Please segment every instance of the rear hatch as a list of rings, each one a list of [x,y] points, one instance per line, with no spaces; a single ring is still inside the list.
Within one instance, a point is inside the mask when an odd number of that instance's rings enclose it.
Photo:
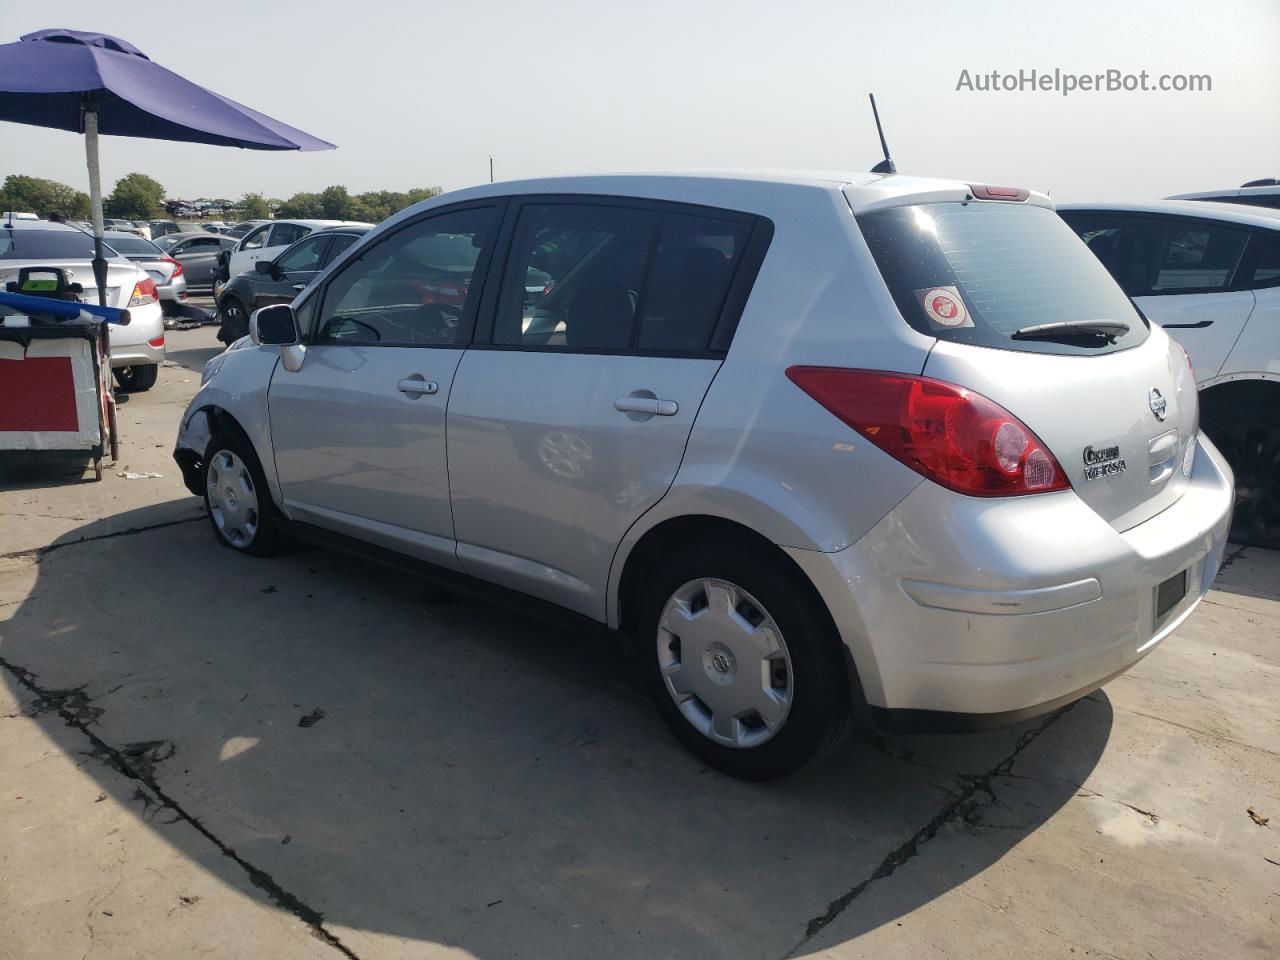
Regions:
[[[1079,497],[1119,531],[1143,522],[1175,502],[1185,489],[1198,412],[1194,379],[1184,353],[1160,329],[1151,327],[1095,257],[1052,209],[1020,202],[973,200],[908,204],[858,214],[857,221],[903,319],[917,330],[936,338],[922,373],[978,392],[1004,407],[1035,433],[1059,462]]]

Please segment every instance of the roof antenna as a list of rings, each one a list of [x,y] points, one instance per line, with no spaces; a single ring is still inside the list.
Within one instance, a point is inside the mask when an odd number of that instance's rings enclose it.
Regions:
[[[873,93],[868,93],[883,153],[885,158],[870,169],[872,173],[883,174],[896,174],[896,168],[890,156]]]

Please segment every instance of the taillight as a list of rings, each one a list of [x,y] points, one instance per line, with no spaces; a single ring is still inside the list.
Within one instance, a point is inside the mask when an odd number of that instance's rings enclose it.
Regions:
[[[920,376],[840,368],[797,366],[786,369],[787,377],[830,412],[888,454],[937,483],[961,494],[983,497],[1012,496],[1063,490],[1071,487],[1063,469],[1038,437],[1014,416],[989,399],[957,385]]]
[[[165,347],[165,337],[163,333],[155,338],[148,340],[148,344],[153,347],[160,348]]]
[[[137,281],[129,302],[130,308],[155,303],[158,298],[158,291],[152,278],[148,277]]]
[[[184,275],[184,268],[182,263],[172,258],[167,257],[163,260],[173,265],[174,270],[170,278],[175,278]]]

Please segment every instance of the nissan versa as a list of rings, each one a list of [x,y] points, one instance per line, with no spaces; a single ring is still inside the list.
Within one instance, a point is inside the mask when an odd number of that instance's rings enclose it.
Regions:
[[[660,712],[682,742],[707,763],[741,778],[781,777],[831,750],[858,718],[887,731],[974,729],[1019,720],[1072,701],[1134,664],[1184,621],[1209,587],[1220,564],[1233,498],[1231,470],[1198,430],[1195,382],[1184,351],[1142,315],[1040,193],[904,176],[728,175],[579,177],[483,186],[435,198],[394,216],[348,249],[290,304],[257,310],[248,336],[212,360],[181,425],[175,455],[191,490],[205,498],[215,536],[231,549],[264,556],[298,535],[381,557],[426,562],[430,571],[538,600],[623,632],[639,651]]]

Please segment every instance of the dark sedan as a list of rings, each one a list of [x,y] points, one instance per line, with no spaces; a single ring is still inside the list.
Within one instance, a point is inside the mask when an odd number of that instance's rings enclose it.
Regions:
[[[172,232],[156,242],[167,254],[183,265],[189,288],[202,290],[212,288],[217,259],[220,252],[235,245],[235,238],[202,232]]]
[[[277,303],[290,303],[308,283],[368,231],[372,227],[356,226],[319,230],[294,243],[272,260],[258,260],[253,271],[240,274],[230,279],[222,289],[218,301],[218,314],[221,322],[217,338],[228,345],[247,334],[249,314],[258,308]]]

